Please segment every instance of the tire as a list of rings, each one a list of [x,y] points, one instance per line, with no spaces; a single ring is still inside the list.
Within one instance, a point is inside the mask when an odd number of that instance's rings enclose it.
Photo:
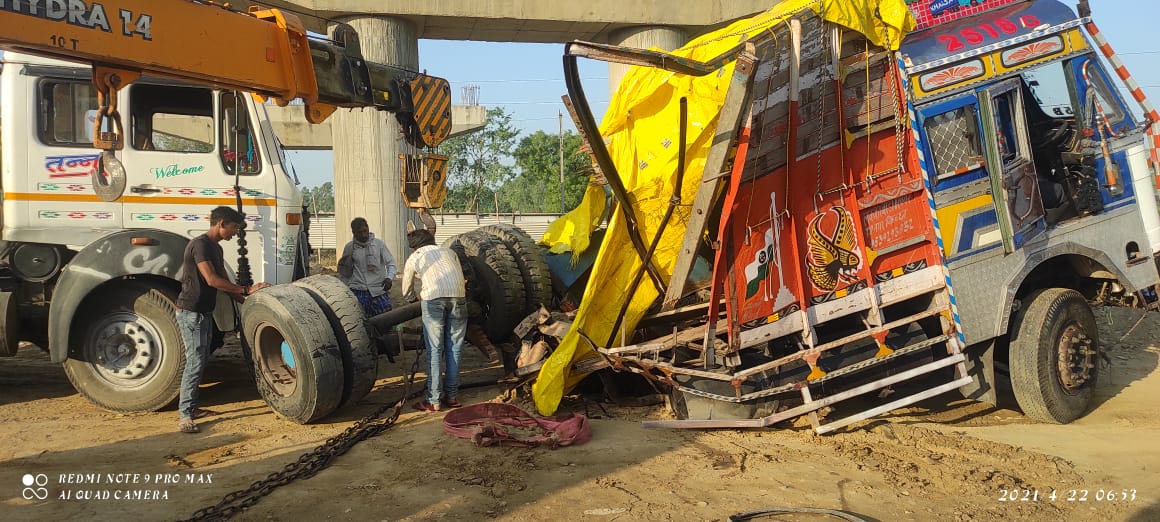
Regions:
[[[146,412],[159,410],[177,400],[185,361],[185,349],[176,320],[175,311],[176,292],[167,288],[155,288],[142,284],[120,284],[94,295],[76,318],[73,331],[80,333],[79,343],[73,348],[64,364],[65,373],[76,390],[93,404],[113,412]]]
[[[293,284],[306,289],[325,314],[334,333],[342,354],[344,381],[340,409],[354,403],[363,398],[372,390],[377,378],[378,364],[377,347],[371,336],[364,318],[364,313],[357,299],[345,283],[331,275],[315,275],[294,282]]]
[[[261,291],[247,298],[242,310],[244,336],[253,350],[255,379],[259,393],[277,414],[302,425],[322,418],[337,409],[342,399],[344,383],[343,358],[336,337],[324,312],[305,289],[292,285],[279,285]]]
[[[674,387],[670,393],[670,404],[678,418],[684,420],[724,420],[755,419],[765,417],[777,411],[780,400],[764,398],[739,403],[725,402],[700,396]],[[735,393],[731,384],[725,381],[685,375],[674,375],[673,378],[684,387],[690,387],[694,389],[720,395],[731,396]],[[750,393],[757,390],[743,388],[744,393]]]
[[[296,281],[304,278],[310,276],[310,251],[309,236],[307,231],[309,219],[300,229],[297,241],[296,252],[292,280]]]
[[[525,316],[538,310],[541,305],[550,307],[553,297],[551,275],[543,251],[529,235],[519,228],[513,225],[503,224],[494,224],[477,229],[499,238],[511,251],[517,263],[523,280],[525,293],[525,304],[523,312]]]
[[[4,321],[0,326],[0,357],[10,357],[16,355],[19,349],[20,329],[19,304],[16,292],[0,292],[0,321]]]
[[[508,248],[498,238],[482,232],[474,231],[451,238],[449,242],[457,242],[461,244],[469,262],[472,266],[475,278],[474,289],[478,294],[478,301],[483,309],[483,326],[490,340],[496,343],[501,342],[511,336],[513,328],[525,317],[522,313],[525,301],[523,282],[518,265]]]
[[[1024,306],[1013,318],[1010,329],[1009,369],[1012,388],[1016,401],[1026,416],[1046,422],[1065,424],[1085,414],[1092,402],[1099,369],[1099,347],[1098,332],[1093,313],[1083,296],[1074,290],[1059,288],[1050,288],[1032,294],[1023,300]],[[1061,353],[1066,353],[1070,369],[1079,371],[1066,378],[1061,374],[1060,363]]]
[[[441,245],[448,248],[456,253],[466,281],[466,287],[465,291],[467,300],[478,303],[483,301],[484,296],[478,285],[479,279],[474,270],[474,265],[466,251],[466,248],[460,240],[460,236],[456,235],[449,238]]]

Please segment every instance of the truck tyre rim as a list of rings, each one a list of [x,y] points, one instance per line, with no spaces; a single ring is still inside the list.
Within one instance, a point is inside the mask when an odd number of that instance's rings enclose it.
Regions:
[[[1066,326],[1060,336],[1057,347],[1058,353],[1058,367],[1060,384],[1065,392],[1073,394],[1083,387],[1090,381],[1095,364],[1095,352],[1092,340],[1078,323],[1072,322]]]
[[[295,392],[298,382],[296,364],[288,342],[280,331],[269,323],[259,326],[256,338],[257,361],[260,375],[270,386],[273,391],[282,397],[289,397]]]
[[[86,344],[87,360],[94,361],[99,374],[104,380],[119,386],[136,386],[152,377],[160,366],[161,351],[158,347],[161,337],[155,325],[132,312],[116,312],[106,316],[95,325],[90,342]]]

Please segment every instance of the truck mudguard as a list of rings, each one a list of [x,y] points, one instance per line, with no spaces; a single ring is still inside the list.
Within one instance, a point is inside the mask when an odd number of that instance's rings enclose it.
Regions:
[[[146,230],[123,230],[105,236],[82,249],[62,271],[50,304],[48,332],[50,357],[53,363],[63,362],[68,358],[72,320],[82,302],[92,291],[105,282],[131,275],[155,275],[177,280],[180,274],[184,249],[190,239],[170,232],[150,229]]]

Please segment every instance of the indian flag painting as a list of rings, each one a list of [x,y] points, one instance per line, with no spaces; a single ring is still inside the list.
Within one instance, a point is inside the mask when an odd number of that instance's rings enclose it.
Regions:
[[[757,251],[752,262],[746,265],[744,270],[747,282],[746,289],[746,298],[749,299],[756,295],[761,288],[761,284],[768,276],[768,267],[774,252],[773,237],[773,224],[771,223],[764,235],[764,244],[762,248]]]
[[[777,205],[777,193],[770,194],[771,200],[769,211],[769,225],[763,236],[764,241],[760,250],[756,251],[752,260],[744,269],[746,280],[746,299],[754,298],[761,291],[763,301],[774,301],[773,310],[780,310],[793,303],[796,299],[786,285],[781,259],[780,238],[782,231]],[[771,263],[777,268],[776,282],[770,280],[770,271],[769,267]],[[772,286],[775,282],[779,286],[775,295]]]

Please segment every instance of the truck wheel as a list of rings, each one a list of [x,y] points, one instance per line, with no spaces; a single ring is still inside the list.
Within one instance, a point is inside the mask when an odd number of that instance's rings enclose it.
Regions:
[[[294,270],[291,278],[295,281],[306,277],[310,275],[310,264],[311,260],[310,253],[309,236],[304,225],[298,235],[294,265]]]
[[[670,396],[670,405],[679,419],[686,420],[724,420],[755,419],[765,417],[775,412],[779,405],[778,399],[764,398],[738,403],[726,402],[700,396],[686,390],[673,387]],[[730,383],[713,379],[683,375],[674,375],[673,378],[684,387],[690,387],[694,389],[720,395],[733,396],[735,392]],[[743,392],[750,393],[757,390],[743,387]]]
[[[371,337],[364,319],[364,313],[357,299],[345,283],[332,275],[314,275],[292,283],[306,289],[326,315],[342,353],[344,382],[342,397],[339,408],[352,404],[366,396],[372,390],[377,378],[377,348]]]
[[[511,336],[513,328],[524,316],[522,312],[525,300],[523,282],[518,266],[509,249],[498,239],[486,233],[470,232],[451,239],[461,244],[477,278],[474,285],[480,296],[484,319],[483,326],[489,338],[494,342],[501,342]]]
[[[185,360],[185,352],[175,316],[176,292],[166,288],[154,288],[138,284],[126,284],[114,287],[95,296],[77,317],[76,332],[81,332],[80,347],[72,350],[64,365],[65,373],[76,390],[97,406],[114,412],[136,412],[155,411],[173,402],[178,396]]]
[[[19,348],[20,319],[19,314],[19,304],[16,292],[0,292],[0,321],[4,321],[0,326],[0,357],[10,357],[16,355]]]
[[[525,306],[522,314],[529,314],[538,310],[541,305],[550,306],[553,298],[551,277],[548,265],[542,250],[531,237],[518,227],[506,224],[492,224],[479,229],[500,239],[511,251],[520,270],[524,284],[525,296]]]
[[[1085,413],[1091,403],[1097,378],[1099,345],[1097,328],[1093,314],[1084,297],[1073,289],[1051,288],[1034,293],[1023,300],[1024,306],[1012,320],[1009,359],[1010,380],[1016,400],[1026,416],[1042,421],[1062,424],[1071,422]]]
[[[259,393],[277,414],[302,424],[317,420],[334,411],[341,402],[344,382],[342,353],[330,324],[323,311],[305,289],[291,285],[279,285],[261,291],[247,298],[242,310],[243,332],[253,352],[255,379]]]

